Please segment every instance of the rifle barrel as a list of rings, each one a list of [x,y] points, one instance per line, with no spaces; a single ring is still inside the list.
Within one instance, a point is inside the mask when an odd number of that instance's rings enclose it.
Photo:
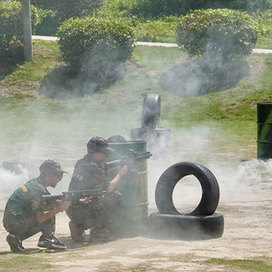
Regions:
[[[44,200],[49,199],[58,199],[63,197],[64,196],[60,194],[58,195],[42,195],[42,199],[46,199]]]

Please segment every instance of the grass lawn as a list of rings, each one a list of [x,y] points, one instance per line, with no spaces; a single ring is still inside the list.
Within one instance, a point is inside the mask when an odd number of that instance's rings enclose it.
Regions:
[[[20,124],[22,135],[27,136],[30,127],[35,127],[35,118],[52,118],[66,120],[68,115],[71,120],[76,120],[83,127],[86,123],[87,115],[92,117],[92,123],[93,127],[99,127],[102,119],[105,127],[112,125],[112,119],[118,119],[123,121],[116,124],[116,133],[130,127],[139,126],[143,98],[146,93],[156,93],[160,95],[162,100],[162,105],[160,125],[176,128],[188,127],[208,123],[215,125],[234,141],[234,146],[239,143],[245,147],[254,145],[256,141],[256,107],[258,102],[272,101],[272,80],[271,76],[272,64],[272,55],[253,55],[248,58],[251,69],[249,76],[240,81],[235,88],[202,96],[189,98],[183,98],[161,89],[159,82],[159,75],[179,63],[188,59],[185,53],[176,48],[168,48],[137,46],[134,51],[134,60],[128,63],[128,73],[123,79],[99,93],[86,97],[67,100],[52,100],[39,95],[38,89],[42,77],[55,67],[62,65],[57,42],[36,41],[34,43],[34,60],[19,67],[11,74],[0,82],[0,109],[2,113],[1,124]],[[11,129],[5,132],[11,135],[15,132]],[[84,112],[88,108],[88,113]]]
[[[1,256],[0,263],[0,270],[3,271],[51,271],[55,267],[54,266],[48,263],[45,256],[25,256],[27,255],[21,256],[17,254],[10,254],[5,256]]]

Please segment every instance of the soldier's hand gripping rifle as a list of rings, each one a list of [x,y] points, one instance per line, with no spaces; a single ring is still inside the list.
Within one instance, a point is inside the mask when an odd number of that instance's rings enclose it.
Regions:
[[[121,165],[122,166],[126,165],[128,168],[128,172],[131,173],[137,173],[137,162],[143,161],[150,158],[153,155],[149,152],[144,152],[140,153],[136,151],[130,149],[128,155],[120,159],[115,160],[111,161],[105,163],[105,168],[107,172],[110,170],[118,169]]]
[[[57,205],[58,201],[65,201],[74,203],[79,201],[80,199],[87,198],[91,197],[91,200],[100,198],[107,193],[105,191],[101,189],[93,189],[91,190],[84,190],[70,191],[62,192],[62,194],[56,195],[43,195],[41,198],[40,204],[40,208],[43,210],[48,210],[52,208],[56,205]]]

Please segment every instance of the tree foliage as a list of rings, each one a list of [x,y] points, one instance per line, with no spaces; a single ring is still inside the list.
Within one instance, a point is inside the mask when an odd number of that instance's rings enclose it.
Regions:
[[[272,8],[272,0],[108,0],[107,5],[102,8],[108,8],[115,13],[119,12],[126,16],[135,16],[139,18],[151,19],[155,19],[167,16],[173,15],[177,16],[184,15],[193,10],[199,9],[220,8],[236,9],[244,11],[251,13],[258,11],[263,11]]]
[[[23,26],[22,19],[22,5],[20,1],[0,1],[0,53],[1,63],[6,63],[19,61],[23,59],[23,31],[22,24]],[[34,29],[36,25],[39,21],[39,18],[37,13],[37,9],[31,4],[31,10],[32,28]]]
[[[45,0],[47,1],[41,0],[32,0],[33,5],[41,9],[55,11],[57,11],[59,16],[59,20],[63,22],[65,20],[72,17],[85,15],[91,15],[92,12],[97,8],[102,6],[104,2],[104,0],[59,0]]]

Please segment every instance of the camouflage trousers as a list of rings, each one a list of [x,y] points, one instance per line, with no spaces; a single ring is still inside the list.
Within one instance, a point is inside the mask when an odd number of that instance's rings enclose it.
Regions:
[[[7,232],[18,235],[21,241],[22,241],[40,232],[45,236],[49,236],[55,233],[55,217],[46,221],[42,223],[38,223],[36,220],[35,215],[30,216],[32,215],[27,216],[27,215],[23,217],[22,216],[18,217],[15,216],[11,218],[6,222],[3,223],[4,227],[5,228]]]
[[[67,210],[67,214],[71,220],[78,225],[80,225],[86,230],[91,228],[98,229],[109,228],[117,213],[120,206],[121,200],[121,193],[117,191],[106,195],[99,199],[96,199],[87,204],[80,204],[78,203],[71,205],[69,209]]]

